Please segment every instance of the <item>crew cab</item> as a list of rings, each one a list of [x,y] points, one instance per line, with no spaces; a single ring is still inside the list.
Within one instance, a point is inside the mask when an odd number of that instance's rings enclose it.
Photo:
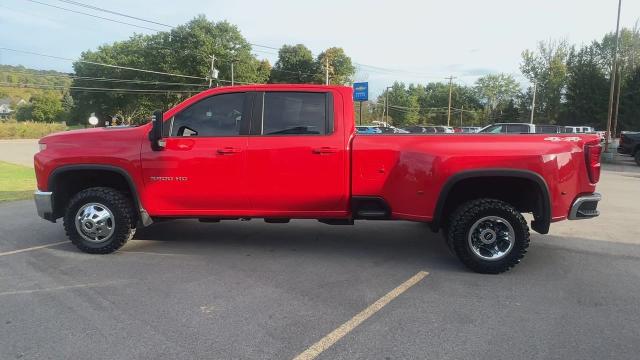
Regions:
[[[133,237],[137,227],[152,225],[153,221],[177,218],[191,218],[212,222],[229,219],[261,218],[268,222],[287,222],[291,219],[315,219],[330,225],[349,225],[358,220],[404,220],[428,223],[433,231],[442,231],[451,251],[469,268],[480,273],[499,273],[509,269],[521,261],[529,244],[529,226],[521,213],[533,213],[532,229],[542,234],[548,233],[551,223],[567,219],[589,219],[598,215],[597,205],[601,197],[594,191],[600,175],[600,143],[597,135],[487,134],[356,134],[351,87],[304,85],[253,85],[208,89],[163,112],[157,110],[149,123],[136,127],[98,128],[58,133],[41,138],[35,160],[38,190],[34,196],[39,216],[54,222],[61,217],[68,237],[82,251],[99,254],[113,253]]]

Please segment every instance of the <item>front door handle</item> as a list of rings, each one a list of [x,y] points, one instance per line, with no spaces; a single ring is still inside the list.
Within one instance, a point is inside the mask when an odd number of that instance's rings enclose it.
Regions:
[[[234,154],[241,152],[241,149],[232,147],[224,147],[226,148],[221,148],[217,150],[217,153],[221,155]]]
[[[313,149],[313,153],[316,154],[328,154],[337,153],[338,151],[338,149],[333,147],[319,147],[321,148],[317,148]]]

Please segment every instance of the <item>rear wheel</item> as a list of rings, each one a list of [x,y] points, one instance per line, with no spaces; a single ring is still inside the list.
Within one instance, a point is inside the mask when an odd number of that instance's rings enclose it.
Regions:
[[[523,216],[512,206],[502,201],[493,199],[479,199],[465,203],[452,213],[447,233],[448,243],[462,263],[472,270],[481,273],[497,274],[508,270],[520,262],[527,250],[529,243],[529,229]]]
[[[74,245],[84,252],[96,254],[106,254],[116,251],[132,238],[135,232],[135,212],[132,203],[125,195],[114,189],[102,187],[96,187],[84,190],[75,195],[70,201],[67,207],[64,218],[64,227],[67,235]]]

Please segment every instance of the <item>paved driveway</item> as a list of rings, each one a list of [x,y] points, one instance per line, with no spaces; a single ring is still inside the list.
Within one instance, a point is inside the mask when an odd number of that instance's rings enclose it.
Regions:
[[[20,139],[18,140],[0,140],[0,161],[3,161],[18,164],[30,167],[33,167],[33,156],[38,150],[38,139]]]

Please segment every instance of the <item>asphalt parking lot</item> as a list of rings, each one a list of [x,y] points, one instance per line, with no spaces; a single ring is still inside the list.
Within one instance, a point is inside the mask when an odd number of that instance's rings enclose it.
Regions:
[[[530,250],[522,263],[508,273],[495,276],[474,274],[466,270],[448,251],[438,234],[432,234],[424,224],[405,222],[360,222],[353,226],[330,226],[311,221],[294,221],[289,224],[266,224],[258,220],[208,224],[184,220],[160,223],[142,230],[120,251],[111,255],[90,255],[79,252],[67,241],[60,223],[54,224],[38,219],[31,200],[0,204],[0,359],[290,359],[294,358],[343,359],[637,359],[640,352],[640,259],[640,174],[634,166],[606,167],[598,190],[603,193],[602,216],[594,220],[553,224],[550,236],[533,234]]]

